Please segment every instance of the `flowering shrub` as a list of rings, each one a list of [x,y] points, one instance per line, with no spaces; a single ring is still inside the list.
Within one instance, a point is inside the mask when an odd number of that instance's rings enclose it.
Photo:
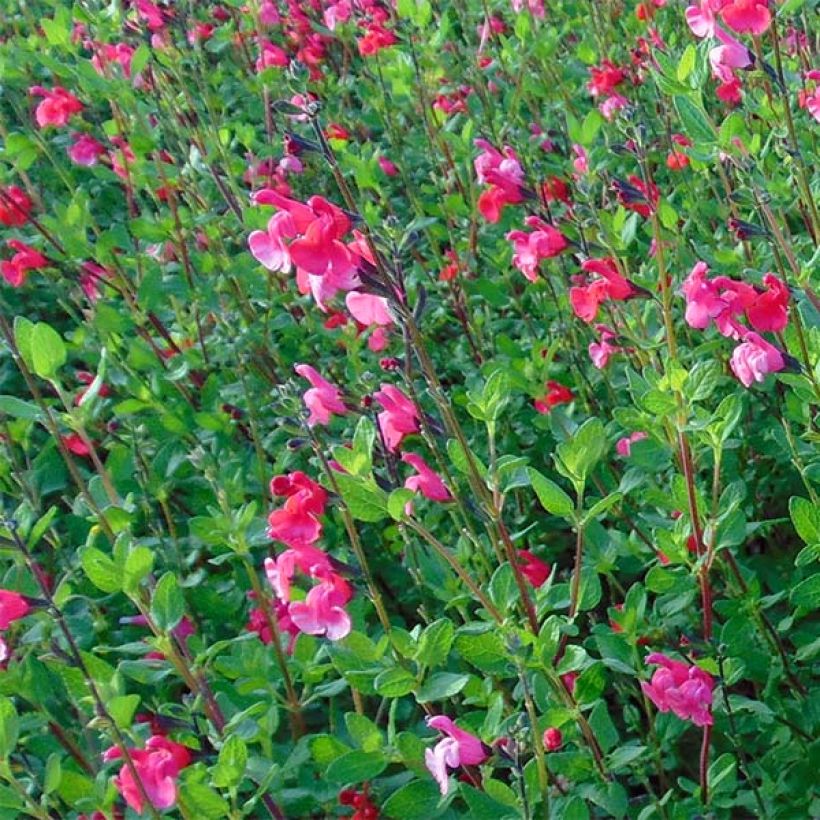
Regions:
[[[816,817],[820,580],[820,299],[818,295],[820,62],[813,0],[565,0],[335,0],[32,2],[7,5],[0,35],[0,548],[0,801],[3,817],[566,818]]]

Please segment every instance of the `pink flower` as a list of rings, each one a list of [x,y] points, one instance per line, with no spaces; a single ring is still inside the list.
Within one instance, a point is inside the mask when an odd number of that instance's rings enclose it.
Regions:
[[[279,46],[267,40],[263,39],[260,43],[260,54],[256,61],[255,66],[256,72],[259,73],[270,67],[287,68],[290,62],[290,58],[286,51]]]
[[[417,474],[407,478],[404,484],[405,488],[421,494],[427,499],[438,502],[447,502],[452,500],[452,495],[439,475],[428,466],[421,456],[414,453],[406,452],[401,455],[401,460],[410,465],[416,470]]]
[[[551,727],[546,729],[543,735],[543,745],[546,751],[550,752],[559,750],[563,744],[563,738],[560,729],[553,727]]]
[[[324,578],[332,574],[332,566],[328,555],[319,548],[306,544],[300,544],[293,548],[286,550],[274,559],[270,557],[266,558],[264,564],[266,576],[278,599],[284,603],[289,603],[291,599],[291,586],[293,578],[297,571],[312,578]]]
[[[83,105],[78,98],[60,86],[55,86],[50,90],[40,86],[32,86],[28,92],[34,96],[44,97],[35,110],[35,118],[39,127],[43,128],[49,126],[65,126],[73,115],[83,110]]]
[[[289,616],[295,626],[303,633],[328,637],[332,641],[340,640],[348,635],[351,630],[351,620],[343,606],[353,597],[349,585],[339,575],[333,575],[311,589],[304,601],[292,602],[288,609]]]
[[[393,317],[390,311],[387,299],[383,297],[357,291],[350,291],[345,298],[345,303],[352,317],[360,324],[366,327],[373,325],[384,326],[389,326],[393,324]]]
[[[623,351],[622,347],[612,345],[611,341],[617,338],[615,333],[604,325],[598,324],[596,328],[600,335],[600,341],[591,343],[588,348],[589,355],[594,366],[599,369],[603,369],[607,366],[610,357],[615,354]]]
[[[648,433],[641,431],[637,431],[625,437],[620,438],[616,444],[616,452],[621,456],[625,458],[631,456],[631,445],[638,441],[644,440],[648,438]]]
[[[513,265],[519,269],[529,281],[534,282],[538,279],[538,269],[542,260],[557,256],[569,246],[567,240],[557,229],[535,216],[530,216],[525,219],[526,225],[535,229],[530,233],[516,230],[508,233],[505,237],[514,244]]]
[[[498,186],[491,186],[483,191],[480,195],[477,204],[478,210],[486,221],[492,224],[496,224],[500,219],[505,206],[509,204],[516,204],[524,200],[523,193],[519,190],[506,189]]]
[[[753,331],[748,331],[743,338],[743,342],[736,347],[731,357],[730,366],[735,375],[746,388],[750,387],[753,381],[762,382],[767,374],[785,369],[786,363],[780,350],[766,341]]]
[[[323,19],[325,24],[331,31],[335,30],[337,25],[345,23],[350,19],[352,12],[351,0],[336,0],[336,2],[330,2],[323,12]]]
[[[460,766],[479,765],[488,758],[487,748],[478,737],[457,727],[449,717],[440,715],[426,718],[428,726],[447,735],[432,748],[425,751],[425,765],[439,785],[442,796],[447,795],[449,787],[448,769],[454,769]]]
[[[88,167],[96,165],[100,157],[104,155],[107,149],[102,144],[89,134],[84,134],[76,133],[71,135],[72,144],[67,150],[70,159],[76,164]]]
[[[805,105],[810,114],[820,123],[820,86],[818,86],[813,93],[807,95],[805,99]]]
[[[521,572],[534,587],[540,587],[547,581],[551,573],[551,567],[545,562],[534,555],[531,551],[522,549],[518,551],[518,555],[521,560],[518,565]]]
[[[101,293],[100,282],[111,276],[111,271],[98,263],[91,261],[82,263],[79,283],[86,297],[89,301],[93,302],[100,298]]]
[[[6,244],[16,252],[10,260],[0,260],[0,274],[12,287],[20,287],[25,284],[25,280],[29,271],[47,266],[50,262],[44,255],[19,240],[9,239]]]
[[[583,175],[589,172],[588,159],[587,151],[580,144],[573,144],[572,149],[576,157],[573,161],[573,166],[578,175]]]
[[[504,146],[502,153],[485,139],[476,139],[473,143],[483,151],[473,161],[478,183],[495,185],[504,188],[518,189],[523,185],[524,177],[524,172],[516,153],[510,146]]]
[[[307,423],[311,428],[317,424],[327,425],[332,414],[344,415],[347,411],[341,397],[341,391],[321,376],[312,366],[305,364],[299,364],[294,367],[296,373],[306,379],[311,384],[311,388],[304,393],[303,400],[310,413]]]
[[[327,500],[327,492],[302,472],[296,471],[289,474],[275,477],[271,482],[272,495],[287,497],[284,506],[271,512],[268,518],[268,537],[291,546],[297,546],[314,543],[321,536],[322,524],[317,518],[323,514]]]
[[[161,810],[171,808],[177,801],[177,778],[180,771],[191,763],[190,751],[184,746],[160,735],[153,735],[147,741],[144,749],[131,749],[129,752],[140,781],[153,808]],[[114,785],[131,808],[141,815],[145,806],[140,789],[127,765],[123,764],[118,775],[114,779]],[[106,762],[123,758],[120,747],[112,747],[104,753],[103,758]]]
[[[609,96],[600,104],[599,109],[606,120],[612,120],[617,113],[629,104],[629,100],[620,94],[616,93]]]
[[[734,77],[734,70],[747,68],[753,64],[753,58],[751,52],[743,45],[729,35],[719,27],[715,28],[715,36],[722,44],[710,50],[709,57],[713,75],[724,83],[729,83]]]
[[[721,0],[703,0],[697,5],[688,6],[685,13],[686,20],[690,29],[696,37],[701,38],[714,36],[716,21],[715,13],[719,7]]]
[[[711,712],[714,682],[711,676],[699,667],[673,660],[660,653],[650,653],[646,659],[646,663],[661,666],[654,673],[650,682],[642,682],[641,686],[643,691],[661,712],[671,711],[683,720],[690,720],[697,726],[713,725],[713,718]]]
[[[609,96],[613,94],[616,87],[622,83],[626,78],[626,74],[624,70],[616,66],[610,60],[604,60],[600,67],[593,66],[589,69],[590,79],[587,84],[587,88],[594,97],[601,96]]]
[[[385,408],[377,416],[379,426],[387,447],[391,452],[395,452],[401,444],[405,436],[419,431],[419,413],[414,403],[397,387],[387,384],[382,384],[380,390],[374,393],[374,398]]]
[[[25,597],[14,591],[10,590],[0,589],[0,629],[7,629],[11,623],[24,617],[28,614],[31,608]]]
[[[772,15],[768,7],[768,0],[730,0],[723,3],[720,14],[725,24],[738,33],[745,33],[760,36],[771,26]]]

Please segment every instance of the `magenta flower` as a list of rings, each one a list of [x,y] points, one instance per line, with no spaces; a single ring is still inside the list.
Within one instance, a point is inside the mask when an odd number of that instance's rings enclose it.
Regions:
[[[553,727],[548,727],[543,734],[543,745],[546,751],[550,752],[559,750],[563,743],[563,738],[560,729]]]
[[[452,500],[452,495],[438,474],[428,466],[422,457],[414,453],[406,452],[401,455],[402,461],[410,465],[416,470],[417,474],[407,478],[404,484],[405,488],[421,494],[429,500],[440,502],[447,502]]]
[[[518,551],[518,555],[521,561],[517,564],[521,572],[534,587],[540,587],[549,579],[551,572],[551,567],[529,550],[522,549]]]
[[[131,749],[130,754],[140,781],[151,804],[156,809],[162,810],[170,808],[177,802],[177,778],[180,771],[191,763],[190,751],[184,746],[160,735],[153,735],[147,741],[144,749]],[[145,807],[142,794],[128,766],[124,764],[114,779],[114,785],[131,808],[141,815]],[[120,747],[112,747],[104,753],[103,758],[106,762],[123,758]]]
[[[447,737],[443,738],[431,749],[425,750],[425,765],[439,785],[442,796],[446,796],[449,790],[448,769],[454,769],[460,766],[482,764],[488,757],[488,749],[478,737],[456,726],[449,717],[441,715],[427,719],[427,725],[444,733]]]
[[[0,629],[7,629],[11,623],[24,617],[29,613],[31,607],[25,597],[14,591],[10,590],[0,589]]]
[[[294,367],[296,373],[304,378],[311,384],[311,388],[304,393],[303,400],[310,413],[307,423],[311,428],[317,424],[327,425],[332,414],[343,415],[348,411],[342,400],[340,390],[322,377],[312,366],[305,364],[299,364]]]
[[[638,431],[619,439],[616,444],[616,450],[619,455],[623,457],[629,457],[631,454],[631,445],[638,441],[644,440],[648,438],[648,434],[642,431]]]
[[[772,332],[777,333],[783,331],[788,323],[788,305],[790,298],[790,292],[787,285],[771,272],[763,276],[763,282],[767,289],[758,295],[746,309],[746,316],[750,324],[759,332]]]
[[[748,331],[743,338],[743,342],[736,347],[731,357],[730,366],[735,375],[746,388],[750,387],[753,381],[762,382],[767,374],[783,370],[786,365],[784,357],[780,350],[766,341],[753,331]]]
[[[564,236],[557,229],[535,216],[529,216],[524,220],[527,225],[535,229],[530,233],[517,230],[507,233],[506,238],[514,244],[513,265],[519,269],[529,281],[534,282],[538,279],[538,269],[541,261],[558,255],[568,247],[568,243]]]
[[[281,553],[275,559],[270,557],[266,558],[264,564],[266,576],[278,599],[284,603],[289,603],[291,599],[291,587],[293,578],[297,571],[312,578],[325,577],[332,572],[332,566],[328,555],[317,547],[307,544],[302,544]]]
[[[82,111],[84,107],[80,100],[64,88],[60,86],[55,86],[50,90],[36,84],[28,90],[34,96],[44,97],[42,101],[38,104],[35,110],[35,120],[40,128],[51,126],[59,127],[67,124],[73,115]]]
[[[324,580],[309,591],[305,600],[292,602],[287,611],[293,624],[303,633],[327,637],[331,641],[340,640],[348,635],[351,630],[351,619],[343,607],[353,595],[348,583],[337,574],[331,574]]]
[[[711,710],[713,695],[714,681],[708,673],[698,667],[679,661],[675,661],[660,653],[650,653],[645,660],[646,663],[661,666],[654,673],[650,682],[641,682],[642,690],[661,712],[671,711],[683,720],[690,720],[697,726],[713,725]]]
[[[384,408],[377,416],[380,429],[389,450],[394,453],[399,447],[405,436],[419,431],[419,413],[414,403],[397,387],[384,383],[379,390],[373,396]]]
[[[89,134],[84,134],[76,133],[71,136],[72,144],[67,150],[68,155],[72,162],[76,164],[88,167],[96,165],[100,157],[104,155],[107,151],[104,145]]]

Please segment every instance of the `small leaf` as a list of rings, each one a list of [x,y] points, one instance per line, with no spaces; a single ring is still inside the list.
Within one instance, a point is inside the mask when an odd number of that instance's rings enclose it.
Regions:
[[[112,559],[104,553],[93,547],[85,547],[81,554],[81,565],[86,575],[93,585],[105,593],[117,592],[121,590],[121,575]]]
[[[235,734],[229,737],[220,749],[217,763],[213,770],[213,785],[222,788],[235,788],[243,780],[248,760],[248,754],[245,742],[242,738]]]
[[[418,647],[415,658],[420,663],[432,667],[440,666],[446,661],[453,643],[455,630],[452,621],[446,618],[441,618],[426,627],[419,638]]]
[[[154,591],[151,604],[151,616],[161,630],[167,632],[171,630],[181,621],[184,614],[185,606],[184,598],[173,573],[167,571],[158,582]]]
[[[394,667],[379,674],[374,681],[374,686],[377,692],[384,697],[393,698],[400,697],[408,694],[416,688],[417,683],[415,678],[407,671],[400,667]]]
[[[16,746],[19,733],[19,721],[16,709],[12,700],[6,697],[0,697],[0,760],[6,760],[14,750]]]
[[[31,351],[33,371],[43,379],[53,380],[60,368],[65,364],[67,357],[66,348],[61,336],[49,325],[45,323],[37,323],[34,327],[31,337]]]
[[[381,752],[366,752],[357,750],[345,754],[334,760],[327,768],[325,775],[326,779],[333,783],[354,785],[371,780],[379,775],[387,767],[387,760]]]
[[[815,504],[808,500],[800,497],[792,497],[789,502],[790,515],[795,529],[802,540],[807,544],[812,544],[820,542],[820,505]]]
[[[553,515],[568,519],[572,518],[575,506],[569,495],[554,482],[544,476],[534,468],[528,468],[527,472],[533,487],[542,506]]]
[[[417,780],[406,784],[393,793],[383,805],[382,810],[385,816],[397,820],[426,820],[434,816],[440,799],[440,794],[437,785],[431,780]]]
[[[9,395],[0,395],[0,413],[8,415],[17,418],[34,421],[41,421],[46,417],[37,405]]]
[[[792,603],[797,607],[808,610],[813,610],[820,607],[820,573],[815,573],[802,581],[793,588],[790,598]]]
[[[440,672],[431,676],[416,693],[416,699],[418,703],[424,703],[444,700],[457,694],[469,683],[469,675],[444,672]]]
[[[682,124],[685,133],[700,149],[716,142],[718,136],[702,106],[693,102],[689,96],[678,95],[674,97],[674,104]]]

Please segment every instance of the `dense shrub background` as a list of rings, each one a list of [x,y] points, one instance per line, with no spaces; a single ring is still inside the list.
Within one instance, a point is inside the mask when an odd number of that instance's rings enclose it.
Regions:
[[[0,672],[0,812],[3,817],[277,817],[805,817],[818,815],[820,533],[818,219],[819,5],[813,0],[687,4],[657,0],[302,2],[4,2],[0,17],[0,510],[2,665]],[[298,565],[290,593],[281,588],[289,555]]]

